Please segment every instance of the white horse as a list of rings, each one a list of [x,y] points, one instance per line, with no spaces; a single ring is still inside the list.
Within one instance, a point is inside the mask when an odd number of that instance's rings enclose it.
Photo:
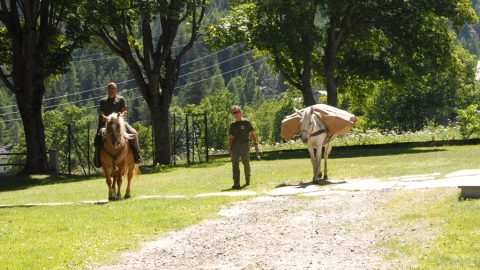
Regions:
[[[322,155],[322,147],[326,147],[323,152],[324,164],[324,169],[323,180],[328,180],[327,162],[329,153],[331,152],[332,146],[331,142],[334,140],[335,136],[329,138],[328,130],[324,124],[316,114],[312,106],[302,110],[295,109],[296,113],[301,117],[300,123],[301,137],[302,141],[307,144],[310,155],[313,168],[313,182],[318,183],[322,177],[321,163]]]

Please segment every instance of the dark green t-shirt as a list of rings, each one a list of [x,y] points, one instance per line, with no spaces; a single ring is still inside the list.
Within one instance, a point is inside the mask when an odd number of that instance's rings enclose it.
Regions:
[[[117,94],[115,98],[110,98],[107,96],[101,99],[100,102],[100,107],[99,111],[104,113],[103,114],[106,116],[110,115],[112,113],[116,113],[120,112],[123,107],[126,107],[126,102],[124,97]],[[103,123],[99,123],[99,126],[103,125]]]
[[[254,130],[253,127],[250,122],[246,119],[243,119],[240,121],[231,122],[229,130],[229,135],[230,135],[234,136],[233,143],[239,144],[248,143],[249,137],[249,133]]]

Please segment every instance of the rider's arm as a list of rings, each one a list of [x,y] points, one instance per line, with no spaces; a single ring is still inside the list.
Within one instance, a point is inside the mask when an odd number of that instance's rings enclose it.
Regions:
[[[128,109],[125,99],[122,98],[121,101],[122,105],[121,103],[120,113],[124,113],[124,112],[128,113]]]

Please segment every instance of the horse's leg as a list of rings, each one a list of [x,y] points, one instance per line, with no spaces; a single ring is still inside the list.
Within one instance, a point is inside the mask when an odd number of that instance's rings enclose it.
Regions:
[[[117,181],[117,187],[116,200],[121,199],[121,190],[122,180],[123,172],[119,171],[116,177]]]
[[[317,169],[317,170],[316,174],[318,179],[317,181],[320,181],[322,178],[321,162],[322,152],[322,147],[317,144],[315,154],[315,162],[316,162],[315,166]]]
[[[130,190],[130,186],[133,175],[135,165],[132,162],[131,167],[130,165],[128,169],[127,180],[127,186],[125,196],[124,198],[127,199],[131,197]]]
[[[318,163],[316,159],[317,149],[312,146],[309,145],[308,148],[310,154],[313,171],[313,175],[312,182],[316,183],[319,180],[318,175]]]
[[[114,184],[112,180],[112,174],[110,169],[106,170],[105,169],[106,183],[107,185],[109,190],[108,195],[108,200],[113,200],[115,197],[115,192],[114,187],[112,187]]]
[[[323,180],[328,180],[327,163],[328,157],[331,151],[332,147],[333,146],[329,143],[327,143],[326,147],[325,145],[324,158],[324,171],[325,171]]]

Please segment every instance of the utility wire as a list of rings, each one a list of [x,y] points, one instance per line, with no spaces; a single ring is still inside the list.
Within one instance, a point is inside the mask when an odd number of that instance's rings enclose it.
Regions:
[[[175,90],[180,89],[184,87],[190,86],[204,81],[212,79],[216,77],[222,76],[229,73],[240,70],[248,66],[256,64],[262,62],[268,58],[269,57],[263,57],[263,58],[238,68],[233,69],[229,71],[215,75],[193,82],[189,83],[179,86],[174,87]],[[64,105],[76,103],[93,99],[97,99],[102,97],[104,96],[97,96],[99,97],[90,98],[79,101],[61,103],[61,104],[44,107],[44,109]],[[11,119],[3,121],[3,123],[7,123],[9,122],[22,120],[21,118],[17,118],[15,119]],[[120,93],[128,92],[132,91],[138,88],[133,88],[131,89],[125,90]],[[142,97],[144,97],[140,95],[128,99],[137,99]],[[98,105],[94,106],[88,107],[86,108],[98,107]]]
[[[179,78],[202,71],[221,64],[228,62],[252,52],[252,50],[250,50],[246,52],[228,59],[210,66],[202,69],[193,71],[185,74],[180,75]],[[101,86],[99,87],[85,90],[78,92],[47,98],[42,101],[46,101],[63,98],[74,95],[76,95],[93,91],[104,88],[106,86]],[[229,46],[220,50],[205,56],[183,64],[184,65],[195,62],[218,53],[219,53],[233,46]],[[120,82],[115,83],[118,84],[116,85],[131,82],[136,80],[134,79],[130,79]],[[9,115],[13,114],[18,113],[18,111],[13,112],[1,114],[0,115],[1,116]],[[16,104],[12,104],[14,105],[9,105],[0,107],[0,109],[17,106]]]

